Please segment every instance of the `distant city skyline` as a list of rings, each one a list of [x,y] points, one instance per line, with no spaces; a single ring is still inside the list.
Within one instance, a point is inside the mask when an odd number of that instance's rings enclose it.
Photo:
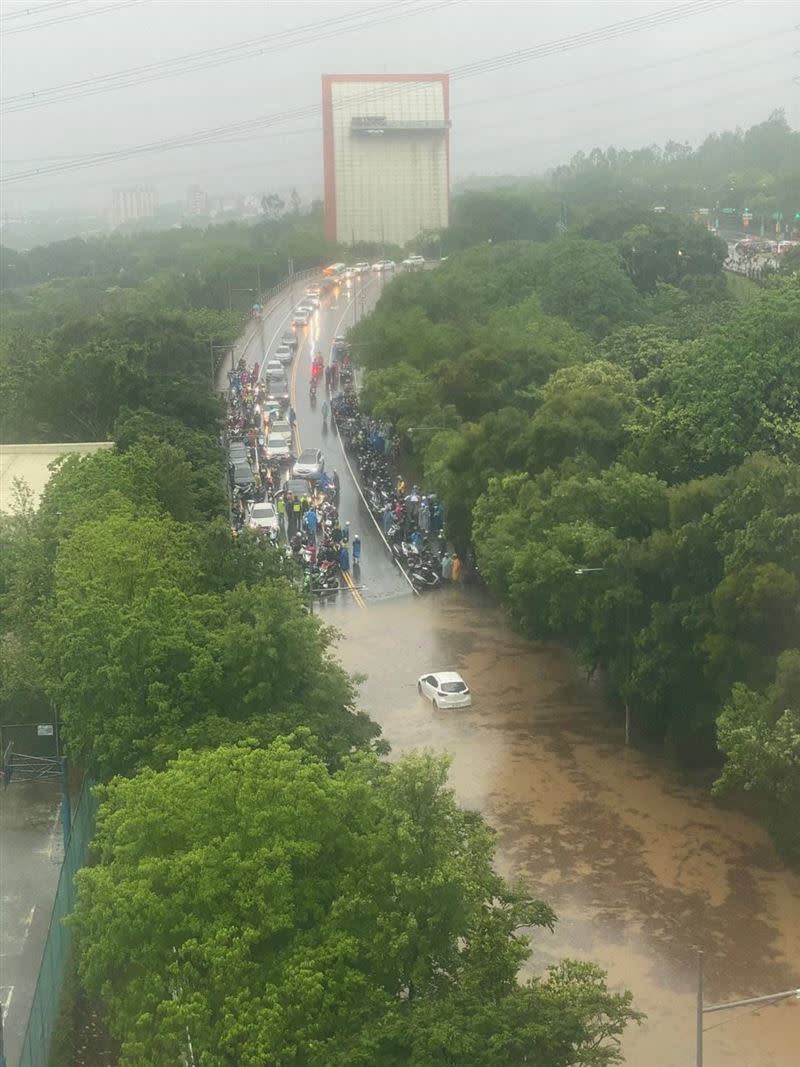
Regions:
[[[305,203],[323,194],[319,81],[322,71],[450,71],[454,147],[451,163],[452,182],[471,175],[542,173],[580,151],[613,144],[632,147],[675,140],[698,144],[708,133],[763,122],[774,109],[784,106],[791,125],[800,126],[798,95],[792,83],[794,35],[791,6],[781,2],[687,3],[685,15],[675,16],[664,2],[527,2],[523,0],[370,4],[369,10],[351,0],[309,4],[164,0],[108,7],[56,26],[39,26],[23,0],[5,0],[16,21],[0,38],[4,135],[0,163],[5,176],[30,172],[24,182],[3,185],[3,210],[11,213],[41,208],[102,211],[114,187],[155,186],[162,201],[180,200],[191,183],[226,196],[246,187],[268,193],[297,189]],[[120,150],[187,137],[192,142],[176,149],[116,158]],[[95,153],[103,153],[103,165],[40,175],[42,168],[68,166]],[[237,62],[199,62],[198,54],[228,50]],[[638,29],[613,28],[657,17],[661,20]]]

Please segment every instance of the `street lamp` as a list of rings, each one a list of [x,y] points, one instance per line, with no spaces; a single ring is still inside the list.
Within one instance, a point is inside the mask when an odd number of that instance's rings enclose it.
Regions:
[[[794,998],[800,1000],[800,988],[792,989],[777,993],[754,997],[716,1005],[704,1006],[703,951],[698,951],[697,956],[698,976],[696,1018],[696,1067],[703,1067],[704,1056],[703,1041],[703,1019],[705,1014],[737,1009],[748,1006],[773,1004],[787,999]]]

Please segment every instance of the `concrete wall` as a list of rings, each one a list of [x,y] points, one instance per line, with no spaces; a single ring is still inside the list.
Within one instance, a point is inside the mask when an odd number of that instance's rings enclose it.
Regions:
[[[7,512],[12,511],[13,499],[12,491],[14,478],[18,478],[25,482],[32,491],[36,505],[52,473],[48,465],[64,454],[76,453],[87,455],[99,450],[113,447],[113,442],[88,442],[82,443],[29,444],[0,445],[0,511]]]

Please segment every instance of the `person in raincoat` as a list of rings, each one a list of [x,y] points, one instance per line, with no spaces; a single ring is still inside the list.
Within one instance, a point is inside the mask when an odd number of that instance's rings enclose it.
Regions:
[[[457,554],[454,553],[452,563],[452,582],[460,582],[461,574],[462,565],[460,559]]]
[[[441,563],[442,579],[449,582],[452,578],[453,563],[449,553],[445,553]]]
[[[360,563],[361,555],[361,541],[360,537],[357,533],[353,535],[352,544],[352,557],[354,565]]]
[[[346,545],[343,544],[339,551],[339,566],[342,573],[348,573],[350,569],[350,564],[349,551]]]

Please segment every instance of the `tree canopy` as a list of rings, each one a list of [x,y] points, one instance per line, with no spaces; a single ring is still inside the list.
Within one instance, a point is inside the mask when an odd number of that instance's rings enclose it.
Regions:
[[[78,874],[79,969],[88,989],[105,997],[113,1030],[122,1042],[122,1064],[156,1064],[180,1059],[190,1039],[194,1056],[208,1065],[306,1064],[310,1066],[394,1064],[433,1067],[444,1062],[471,1067],[534,1061],[542,1067],[620,1063],[619,1036],[634,1014],[629,993],[609,993],[601,971],[589,964],[565,961],[541,977],[518,983],[517,972],[530,951],[527,930],[551,927],[555,918],[548,906],[505,884],[492,868],[493,839],[480,818],[459,808],[446,784],[447,763],[430,755],[408,756],[390,765],[362,753],[332,773],[299,738],[279,738],[266,748],[243,744],[184,754],[161,771],[113,781],[103,790],[94,846],[97,863]]]

